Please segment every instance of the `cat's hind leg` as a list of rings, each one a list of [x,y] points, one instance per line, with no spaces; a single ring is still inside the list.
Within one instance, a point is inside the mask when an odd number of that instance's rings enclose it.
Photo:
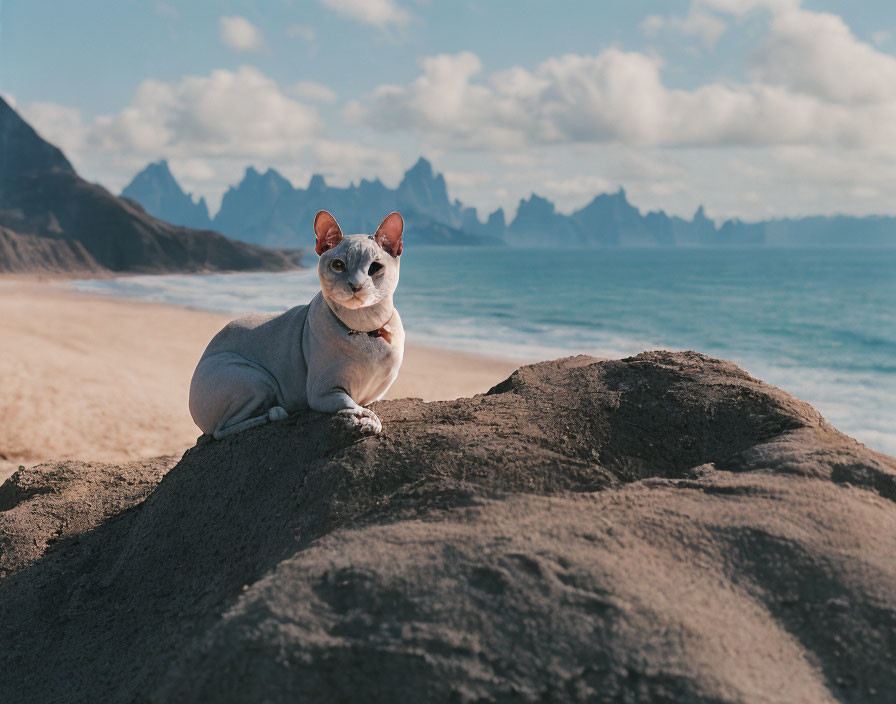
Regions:
[[[277,404],[277,382],[264,368],[234,353],[220,353],[202,360],[195,371],[190,392],[190,410],[195,422],[206,433],[219,439],[274,420],[281,420],[287,417],[287,411]]]

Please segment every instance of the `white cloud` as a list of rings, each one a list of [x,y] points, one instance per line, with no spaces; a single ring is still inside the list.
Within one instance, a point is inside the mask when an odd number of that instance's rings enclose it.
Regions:
[[[653,35],[666,28],[702,37],[708,46],[713,45],[726,25],[720,14],[739,20],[757,12],[765,12],[768,17],[767,37],[754,56],[755,81],[764,86],[776,86],[836,103],[879,102],[896,99],[896,58],[856,38],[842,18],[833,14],[802,9],[800,0],[692,0],[687,17],[651,15],[640,25],[646,34]],[[872,41],[877,44],[886,42],[890,37],[889,32],[883,31],[872,34]]]
[[[666,182],[681,182],[686,176],[685,171],[678,165],[667,159],[661,158],[656,155],[649,155],[644,150],[626,149],[620,153],[612,162],[609,167],[616,179],[624,183],[635,182],[655,183],[659,181]]]
[[[670,26],[664,17],[649,18],[641,27],[654,32],[671,29],[701,37],[696,17],[709,14],[731,33],[747,20],[756,46],[749,60],[748,80],[715,79],[685,90],[669,86],[661,58],[611,47],[593,55],[558,55],[534,65],[486,71],[479,57],[469,51],[423,58],[418,76],[405,84],[383,84],[345,109],[350,116],[382,132],[415,133],[428,148],[442,148],[459,158],[488,160],[502,173],[494,190],[462,185],[459,196],[470,201],[499,198],[508,212],[525,188],[550,195],[567,209],[608,184],[624,184],[632,200],[644,208],[662,208],[689,216],[701,201],[721,216],[759,218],[784,214],[893,212],[887,193],[896,176],[896,58],[857,38],[839,16],[803,9],[797,0],[693,0],[688,16]],[[707,28],[701,38],[709,43],[715,38]]]
[[[383,28],[389,25],[403,26],[410,21],[411,15],[392,0],[317,0],[323,5],[348,18],[378,27]]]
[[[294,38],[298,37],[307,43],[315,42],[316,34],[313,28],[307,25],[297,24],[292,24],[286,28],[285,33],[287,37]]]
[[[322,84],[311,81],[300,81],[293,86],[292,91],[296,96],[310,101],[326,103],[333,103],[337,98],[337,93],[328,87]]]
[[[235,71],[217,70],[206,76],[187,76],[173,82],[146,80],[139,85],[130,103],[118,112],[86,120],[77,109],[50,103],[32,103],[22,110],[24,116],[44,138],[60,147],[85,177],[99,180],[114,190],[120,189],[147,162],[167,158],[180,169],[186,180],[185,185],[210,195],[209,189],[224,188],[240,175],[247,162],[289,164],[307,158],[310,147],[323,133],[324,125],[315,108],[286,95],[274,81],[250,66]]]
[[[788,10],[774,19],[768,40],[758,60],[756,79],[748,83],[711,82],[690,90],[670,89],[663,83],[661,62],[653,56],[611,48],[592,56],[570,54],[547,59],[532,70],[516,67],[481,77],[482,63],[470,52],[424,58],[421,75],[408,85],[381,85],[353,112],[379,130],[416,130],[434,143],[462,149],[515,150],[536,144],[591,143],[613,142],[631,145],[818,144],[863,147],[896,145],[896,59],[856,40],[841,22],[828,15],[800,11],[798,19]],[[824,40],[813,43],[808,39],[811,34]]]
[[[844,200],[848,201],[851,193],[889,191],[888,185],[896,179],[896,162],[886,156],[846,150],[823,152],[804,146],[789,146],[774,148],[770,154],[777,177],[787,179],[814,196],[820,189],[838,192],[835,200],[840,202],[834,208],[843,208]]]
[[[727,164],[728,170],[747,181],[768,180],[771,176],[767,168],[763,168],[739,156],[730,159]]]
[[[240,16],[222,16],[219,21],[220,40],[227,46],[235,51],[256,52],[264,49],[264,41],[261,31],[244,17]]]
[[[66,156],[71,159],[78,154],[85,144],[89,129],[84,125],[80,110],[69,107],[47,102],[30,103],[23,112],[23,116],[41,137],[61,149]]]
[[[117,112],[88,120],[76,109],[51,103],[32,103],[21,113],[47,141],[60,146],[83,176],[100,181],[116,193],[148,162],[167,157],[174,173],[186,190],[205,195],[213,210],[225,189],[238,181],[248,163],[263,171],[272,166],[296,183],[306,182],[312,171],[323,173],[335,183],[347,184],[350,180],[374,175],[397,180],[402,172],[402,161],[397,153],[358,141],[341,141],[325,137],[325,126],[315,107],[288,95],[277,83],[253,67],[242,67],[235,71],[217,70],[206,76],[187,76],[172,82],[149,80],[141,82],[129,104]],[[306,84],[304,90],[322,99],[331,97],[324,85]]]
[[[235,71],[217,70],[206,76],[186,76],[174,84],[148,79],[139,85],[130,105],[118,113],[97,118],[91,132],[93,144],[106,152],[119,149],[153,156],[253,156],[268,157],[286,154],[296,154],[324,129],[315,108],[286,96],[273,80],[265,76],[255,68],[244,66]]]
[[[641,24],[642,31],[648,36],[652,37],[657,35],[664,30],[670,30],[688,36],[697,37],[706,48],[713,48],[727,28],[727,23],[715,14],[706,11],[693,4],[687,17],[652,15],[648,16]]]
[[[496,147],[511,148],[522,145],[522,130],[528,121],[528,116],[514,114],[514,95],[532,94],[534,77],[522,70],[506,77],[509,96],[502,99],[492,87],[470,81],[482,70],[479,58],[470,51],[452,55],[445,54],[427,58],[422,61],[423,74],[408,86],[382,85],[373,92],[366,111],[362,106],[355,110],[355,115],[363,114],[374,127],[385,130],[413,129],[424,132],[436,141],[463,148]]]
[[[691,0],[691,11],[710,10],[741,18],[757,11],[764,11],[774,14],[795,10],[799,8],[802,0]]]
[[[442,172],[448,185],[453,188],[467,188],[478,187],[494,181],[494,175],[480,171],[471,171],[447,170]]]
[[[798,10],[801,0],[691,0],[686,16],[656,14],[648,16],[640,25],[642,32],[649,37],[655,37],[665,30],[700,39],[706,49],[712,49],[729,25],[720,15],[732,17],[739,20],[760,10],[773,15]]]
[[[617,186],[601,175],[592,175],[585,177],[580,176],[563,178],[545,178],[542,194],[555,198],[571,197],[577,200],[589,200],[599,193],[614,191]]]
[[[337,185],[347,185],[352,180],[362,176],[371,178],[376,176],[388,181],[397,181],[403,172],[403,165],[401,159],[397,153],[370,146],[357,142],[317,139],[311,147],[311,153],[315,163],[314,171],[324,174]]]
[[[811,95],[830,102],[847,104],[896,101],[896,58],[858,40],[840,17],[832,14],[797,10],[791,10],[777,14],[772,20],[768,38],[757,59],[759,79],[770,84],[783,86],[790,90]]]
[[[214,181],[217,175],[215,168],[207,159],[195,158],[179,159],[170,160],[169,166],[176,179],[182,184],[191,183],[204,183]]]
[[[514,152],[515,151],[498,152],[495,156],[497,162],[506,168],[516,170],[522,168],[534,168],[540,163],[536,153],[530,150]]]
[[[362,123],[365,119],[367,112],[358,99],[352,99],[347,101],[341,112],[342,120],[347,124],[354,125]]]

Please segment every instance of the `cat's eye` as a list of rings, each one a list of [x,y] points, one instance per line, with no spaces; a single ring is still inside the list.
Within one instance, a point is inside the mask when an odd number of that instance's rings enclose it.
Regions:
[[[336,272],[341,272],[345,270],[345,264],[342,260],[338,259],[333,259],[330,264],[331,269]]]
[[[381,263],[374,261],[370,266],[368,270],[368,275],[372,276],[377,273],[383,269],[383,265]]]

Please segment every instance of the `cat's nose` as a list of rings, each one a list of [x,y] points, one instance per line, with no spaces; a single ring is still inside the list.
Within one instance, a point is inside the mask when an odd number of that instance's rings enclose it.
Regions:
[[[352,283],[348,283],[353,293],[355,293],[359,291],[363,288],[363,284],[360,284],[356,285]]]

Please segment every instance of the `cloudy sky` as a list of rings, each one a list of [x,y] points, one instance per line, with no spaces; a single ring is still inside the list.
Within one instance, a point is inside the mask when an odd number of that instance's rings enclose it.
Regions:
[[[551,198],[565,211],[581,206],[597,193],[625,187],[636,206],[690,216],[701,202],[712,217],[760,218],[811,213],[896,213],[896,4],[889,0],[648,0],[638,1],[432,0],[104,1],[0,0],[0,91],[46,139],[61,146],[82,174],[117,192],[147,162],[165,157],[186,189],[207,197],[214,210],[227,186],[238,181],[247,165],[275,168],[300,187],[317,171],[339,186],[375,174],[392,186],[421,153],[446,173],[451,195],[486,212],[500,205],[512,214],[519,199],[534,191]]]

